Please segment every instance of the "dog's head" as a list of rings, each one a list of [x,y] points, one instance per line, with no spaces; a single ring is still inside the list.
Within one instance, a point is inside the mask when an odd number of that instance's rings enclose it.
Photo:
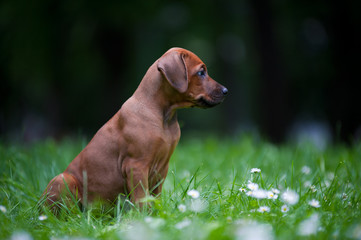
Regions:
[[[158,61],[157,65],[158,69],[173,88],[183,96],[184,96],[183,101],[185,101],[185,106],[190,107],[197,106],[195,107],[207,108],[212,107],[222,102],[228,92],[227,88],[221,85],[211,78],[208,74],[206,66],[195,54],[187,50],[180,48],[172,48],[165,53]]]

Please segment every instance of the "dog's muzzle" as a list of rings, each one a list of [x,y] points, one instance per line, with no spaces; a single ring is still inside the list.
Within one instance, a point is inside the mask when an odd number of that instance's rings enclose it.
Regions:
[[[210,93],[209,97],[203,96],[203,95],[197,98],[195,102],[196,106],[202,108],[210,108],[215,106],[223,102],[224,99],[228,92],[228,89],[224,87],[222,87],[219,92],[219,90],[214,91],[211,95]]]

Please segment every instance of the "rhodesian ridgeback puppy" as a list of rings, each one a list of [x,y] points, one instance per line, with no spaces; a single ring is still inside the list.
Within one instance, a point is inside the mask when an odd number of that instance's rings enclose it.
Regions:
[[[223,101],[228,91],[225,87],[213,80],[208,74],[206,66],[193,52],[180,48],[171,48],[150,67],[133,95],[123,104],[121,108],[105,125],[101,127],[89,143],[69,165],[64,172],[50,181],[43,195],[48,206],[54,206],[65,195],[69,197],[69,192],[75,196],[84,204],[99,200],[113,202],[117,199],[119,194],[129,195],[131,201],[137,205],[142,205],[141,200],[149,194],[156,196],[161,193],[162,185],[168,171],[169,160],[180,138],[180,129],[177,119],[176,109],[194,107],[207,108],[215,106]]]

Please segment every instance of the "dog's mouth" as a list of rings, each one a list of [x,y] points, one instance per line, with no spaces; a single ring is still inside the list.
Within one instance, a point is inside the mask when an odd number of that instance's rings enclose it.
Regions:
[[[210,108],[215,106],[219,104],[223,101],[223,98],[218,100],[219,99],[215,100],[209,100],[205,98],[202,96],[196,100],[196,106],[202,108]]]

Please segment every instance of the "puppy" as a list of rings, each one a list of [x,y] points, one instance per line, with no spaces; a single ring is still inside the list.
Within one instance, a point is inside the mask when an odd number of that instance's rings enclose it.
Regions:
[[[207,108],[215,106],[223,101],[228,91],[225,87],[213,80],[208,74],[206,66],[193,52],[180,48],[172,48],[157,60],[148,70],[134,93],[123,105],[120,109],[105,125],[101,127],[89,143],[69,165],[64,172],[52,179],[43,194],[46,199],[46,204],[53,207],[62,199],[71,195],[77,196],[82,204],[90,203],[96,200],[102,200],[108,202],[114,202],[120,193],[130,197],[131,201],[136,204],[142,206],[141,199],[150,194],[157,196],[161,193],[163,183],[168,171],[169,160],[180,138],[180,128],[178,123],[176,109],[194,107]]]

